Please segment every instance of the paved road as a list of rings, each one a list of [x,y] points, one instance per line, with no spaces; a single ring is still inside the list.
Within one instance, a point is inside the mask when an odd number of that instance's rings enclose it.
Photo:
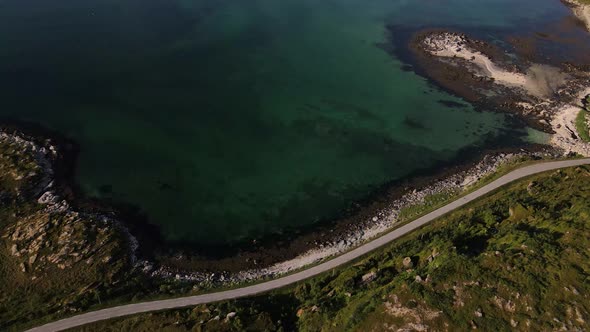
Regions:
[[[98,321],[129,315],[174,308],[180,308],[194,305],[244,297],[265,292],[285,286],[307,279],[351,261],[419,228],[435,219],[511,182],[521,178],[542,172],[568,167],[590,164],[590,158],[584,159],[541,163],[518,169],[453,202],[438,209],[424,216],[394,230],[387,234],[326,262],[297,273],[266,282],[251,286],[225,291],[201,295],[131,304],[114,307],[86,313],[64,319],[29,330],[37,332],[42,331],[58,331]]]

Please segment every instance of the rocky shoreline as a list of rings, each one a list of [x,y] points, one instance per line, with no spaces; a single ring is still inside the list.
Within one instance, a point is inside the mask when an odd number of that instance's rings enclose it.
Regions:
[[[424,203],[428,197],[441,194],[458,194],[470,188],[483,178],[495,172],[499,167],[519,158],[526,157],[537,159],[562,156],[563,152],[549,148],[545,151],[512,153],[487,155],[475,166],[420,189],[415,189],[398,199],[391,201],[387,208],[376,212],[373,217],[367,220],[361,225],[351,229],[347,235],[326,243],[319,244],[314,248],[292,259],[264,268],[247,270],[236,273],[222,272],[213,273],[203,272],[184,272],[164,267],[155,268],[149,262],[143,261],[143,270],[153,276],[198,282],[215,283],[239,283],[274,277],[295,271],[337,255],[341,254],[377,237],[395,227],[400,222],[400,215],[404,209]]]
[[[30,274],[31,281],[40,278],[53,268],[64,270],[79,262],[85,261],[91,265],[96,257],[101,256],[105,264],[115,260],[112,253],[126,252],[125,256],[115,259],[127,261],[131,267],[137,260],[135,254],[139,244],[120,221],[107,215],[77,210],[62,196],[56,182],[56,161],[60,156],[61,150],[48,139],[40,143],[19,132],[10,132],[3,130],[0,134],[0,145],[4,151],[2,157],[12,159],[9,163],[3,159],[2,165],[3,171],[13,162],[27,164],[26,169],[18,170],[18,166],[3,175],[3,182],[10,181],[16,183],[12,192],[7,188],[3,188],[2,199],[8,204],[12,201],[32,205],[28,210],[18,209],[19,216],[15,215],[16,222],[10,224],[4,229],[0,230],[0,235],[7,243],[10,253],[19,262],[19,269],[24,273]]]
[[[96,250],[92,246],[100,247],[106,240],[92,244],[75,236],[74,232],[79,232],[79,225],[102,234],[114,231],[126,238],[127,255],[132,267],[138,268],[146,274],[156,278],[173,279],[213,285],[243,283],[276,276],[298,270],[347,251],[372,239],[396,226],[399,221],[400,213],[406,208],[424,203],[427,197],[440,194],[457,194],[473,186],[477,181],[494,172],[502,165],[522,157],[542,158],[559,156],[565,154],[563,150],[548,148],[543,151],[524,151],[513,153],[500,153],[487,155],[478,163],[472,167],[454,174],[420,189],[411,190],[397,199],[387,203],[385,207],[377,211],[372,211],[373,216],[349,228],[346,234],[321,243],[317,243],[310,249],[294,258],[265,267],[244,270],[237,272],[220,271],[214,272],[184,271],[158,264],[148,260],[136,258],[137,249],[140,244],[120,220],[109,215],[76,210],[55,188],[53,176],[55,172],[53,160],[60,152],[59,148],[53,145],[42,147],[18,133],[0,132],[0,142],[16,146],[23,151],[32,151],[43,175],[37,182],[32,196],[41,207],[42,213],[59,214],[63,231],[57,241],[53,241],[53,247],[47,243],[46,230],[57,225],[54,219],[51,225],[48,220],[34,224],[18,222],[10,226],[3,232],[3,236],[10,244],[11,253],[16,257],[24,259],[21,265],[23,272],[30,271],[32,264],[45,261],[64,269],[84,259],[88,259]],[[44,258],[39,256],[39,248],[51,247],[55,253]],[[38,278],[33,274],[31,278]]]
[[[475,184],[480,179],[494,172],[500,166],[517,158],[525,156],[537,158],[557,156],[561,153],[550,149],[535,152],[501,153],[487,155],[473,167],[463,170],[420,189],[414,189],[394,200],[378,211],[372,211],[372,216],[361,223],[349,228],[346,234],[321,243],[317,243],[310,249],[294,258],[264,267],[243,270],[238,272],[219,271],[215,272],[184,271],[155,263],[149,260],[136,258],[137,249],[140,244],[124,225],[124,222],[110,215],[75,210],[54,186],[54,160],[60,153],[59,147],[54,145],[40,146],[22,134],[16,133],[0,132],[0,144],[7,144],[23,151],[31,151],[35,153],[35,160],[40,167],[41,180],[37,180],[35,188],[30,196],[41,206],[40,213],[59,216],[59,220],[54,219],[41,219],[37,223],[19,222],[9,226],[2,235],[9,243],[12,255],[23,260],[22,266],[23,272],[32,272],[33,263],[37,263],[35,271],[43,271],[38,265],[43,262],[54,264],[62,270],[80,261],[89,259],[109,238],[99,239],[92,244],[78,235],[90,232],[100,234],[117,233],[126,239],[125,244],[130,266],[142,270],[145,274],[158,278],[182,280],[203,284],[235,284],[273,277],[300,269],[344,252],[374,238],[396,226],[399,221],[400,214],[405,208],[421,204],[430,196],[440,194],[457,194]],[[56,228],[58,221],[61,232],[56,241],[46,236],[46,231],[51,228]],[[40,248],[49,248],[54,252],[45,258],[39,255]],[[33,273],[32,278],[38,277]]]
[[[590,88],[580,91],[578,95],[578,103],[574,104],[567,104],[558,109],[551,123],[555,133],[551,138],[551,144],[564,150],[564,151],[571,152],[586,156],[590,156],[590,143],[582,141],[576,127],[576,118],[578,114],[584,107],[583,101],[590,95]]]
[[[585,25],[586,29],[590,32],[590,4],[584,4],[577,0],[562,0],[562,2],[571,8],[575,16]]]

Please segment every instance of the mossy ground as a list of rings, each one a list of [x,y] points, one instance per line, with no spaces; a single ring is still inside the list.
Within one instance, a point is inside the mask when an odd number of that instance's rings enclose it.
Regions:
[[[297,330],[302,331],[376,331],[403,328],[416,329],[424,327],[437,330],[466,330],[475,326],[484,330],[527,330],[584,329],[590,317],[590,283],[590,167],[578,167],[544,174],[520,181],[503,190],[446,216],[356,263],[289,288],[256,297],[184,309],[142,315],[85,326],[80,331],[159,330],[182,331],[240,331],[244,330],[263,331]],[[404,257],[412,258],[412,268],[403,267]],[[234,312],[235,317],[225,318]]]

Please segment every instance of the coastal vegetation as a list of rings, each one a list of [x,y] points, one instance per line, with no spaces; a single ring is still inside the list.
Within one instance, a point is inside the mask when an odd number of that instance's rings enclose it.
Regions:
[[[577,116],[575,121],[576,127],[577,132],[581,139],[586,142],[590,142],[590,96],[588,96],[585,100],[583,108],[579,112]]]
[[[409,205],[401,209],[398,218],[397,226],[401,225],[437,209],[481,187],[518,168],[540,162],[551,160],[555,160],[556,157],[549,154],[544,156],[543,155],[533,156],[525,154],[516,155],[506,159],[495,168],[493,172],[483,176],[472,183],[463,187],[457,187],[438,193],[426,196],[422,202],[415,204]]]
[[[576,129],[579,136],[582,140],[586,142],[590,142],[590,129],[588,124],[589,120],[588,120],[590,112],[586,109],[581,109],[578,114],[576,118]]]
[[[91,217],[70,213],[55,207],[50,208],[35,201],[34,197],[40,193],[41,187],[47,185],[46,172],[39,160],[39,152],[31,146],[25,150],[23,143],[2,139],[0,145],[0,269],[0,330],[47,315],[70,313],[94,301],[103,293],[116,292],[122,275],[129,265],[122,238],[114,229],[106,227],[101,221]]]
[[[532,330],[583,329],[590,316],[589,286],[587,281],[590,276],[590,206],[586,203],[590,197],[590,167],[577,167],[543,174],[513,183],[508,189],[493,194],[452,213],[355,263],[286,289],[275,291],[268,295],[102,322],[76,329],[80,331],[150,330],[192,331],[259,330],[341,331],[350,330],[420,329],[453,330],[472,328],[491,330],[527,329]]]

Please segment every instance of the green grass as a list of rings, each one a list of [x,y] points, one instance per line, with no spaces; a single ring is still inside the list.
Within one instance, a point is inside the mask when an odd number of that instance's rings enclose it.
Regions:
[[[584,141],[586,142],[590,142],[590,129],[588,123],[588,116],[589,112],[587,110],[581,109],[583,110],[580,110],[576,118],[575,125],[576,123],[576,129],[580,138]]]
[[[580,156],[561,158],[544,157],[542,158],[534,158],[530,156],[524,155],[512,159],[505,163],[499,166],[497,170],[485,176],[469,187],[464,190],[452,190],[447,192],[430,195],[425,198],[423,203],[413,205],[403,208],[400,212],[398,224],[393,228],[396,228],[431,212],[452,202],[484,186],[516,169],[548,161],[566,160],[567,159],[577,158]]]
[[[151,330],[198,331],[286,330],[313,331],[362,331],[407,328],[413,324],[424,324],[432,330],[464,330],[475,324],[480,330],[501,330],[524,329],[534,330],[583,329],[590,318],[590,303],[585,297],[590,291],[590,204],[590,167],[579,167],[538,175],[512,184],[505,190],[494,193],[438,220],[355,263],[291,287],[256,297],[138,316],[98,323],[77,329],[83,331]],[[415,266],[410,270],[402,266],[403,257],[412,257]],[[362,283],[362,276],[376,271],[376,279]],[[230,311],[237,313],[233,319],[224,319]],[[416,282],[417,275],[424,281],[427,277],[429,282]]]

